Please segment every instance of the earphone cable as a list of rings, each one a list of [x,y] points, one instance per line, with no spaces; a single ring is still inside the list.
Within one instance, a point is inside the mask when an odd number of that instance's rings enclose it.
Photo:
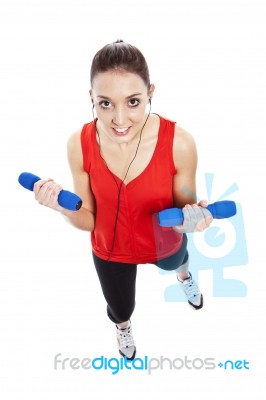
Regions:
[[[150,107],[148,115],[145,121],[141,130],[139,139],[135,153],[130,163],[129,164],[124,177],[122,181],[119,185],[116,179],[116,178],[108,166],[108,165],[101,153],[101,144],[100,135],[98,131],[95,117],[94,119],[95,129],[98,137],[98,141],[99,149],[100,156],[104,162],[108,170],[113,178],[118,189],[117,205],[115,221],[113,233],[113,237],[111,249],[109,252],[108,260],[109,262],[112,255],[115,243],[116,234],[117,230],[118,217],[120,209],[120,200],[122,187],[125,181],[128,174],[130,168],[137,155],[141,141],[144,128],[145,127],[151,112],[151,104],[150,102]],[[93,116],[94,117],[94,113]]]

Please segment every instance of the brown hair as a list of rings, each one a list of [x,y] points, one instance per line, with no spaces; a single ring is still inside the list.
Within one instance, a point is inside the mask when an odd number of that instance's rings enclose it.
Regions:
[[[96,53],[93,59],[91,67],[90,75],[91,85],[93,84],[93,80],[95,76],[99,73],[118,69],[137,74],[141,77],[149,89],[150,83],[149,71],[147,63],[142,53],[134,46],[124,42],[124,41],[119,39],[115,42],[106,45]]]

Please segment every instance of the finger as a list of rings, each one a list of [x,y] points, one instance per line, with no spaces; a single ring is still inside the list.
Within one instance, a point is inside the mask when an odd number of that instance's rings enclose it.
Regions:
[[[202,218],[199,222],[196,229],[198,232],[202,232],[204,230],[208,228],[211,223],[213,219],[212,215],[211,214],[208,209],[202,208],[201,207]]]
[[[193,231],[198,231],[198,227],[199,223],[201,227],[202,222],[205,218],[203,213],[202,212],[203,209],[197,205],[195,204],[193,204],[191,214],[191,219],[193,226]]]
[[[204,199],[202,200],[199,202],[198,201],[198,206],[200,206],[204,208],[206,208],[208,205],[208,201]]]
[[[194,227],[193,215],[193,211],[192,206],[188,205],[187,204],[183,210],[183,214],[184,218],[183,224],[186,231],[187,232],[191,232],[194,230],[193,225]]]
[[[58,205],[58,197],[59,193],[62,189],[61,186],[55,183],[55,184],[48,188],[47,197],[48,202],[46,205],[50,207],[52,207]]]
[[[34,184],[33,189],[33,190],[35,194],[35,195],[36,200],[38,195],[40,191],[40,190],[45,183],[48,181],[46,180],[41,180],[43,179],[39,180]]]
[[[189,223],[190,217],[189,219],[189,215],[188,208],[192,206],[188,205],[185,205],[182,210],[183,214],[183,223],[181,225],[177,225],[173,227],[174,231],[178,232],[179,233],[183,233],[187,232],[187,227]]]
[[[62,187],[60,185],[56,185],[51,193],[50,200],[48,204],[50,207],[54,208],[58,207],[58,198],[60,191],[61,193]]]
[[[175,232],[182,233],[186,233],[186,229],[185,229],[184,225],[179,225],[177,226],[173,226],[172,228]]]
[[[55,183],[47,181],[42,181],[39,186],[39,190],[37,193],[36,198],[39,203],[43,205],[46,205],[49,200],[51,187]]]
[[[205,220],[207,226],[209,226],[212,221],[213,221],[213,217],[209,210],[205,208],[202,208],[202,212],[204,216]]]
[[[45,180],[41,179],[36,182],[33,187],[33,190],[35,194],[35,198],[36,196],[36,194],[37,196],[39,192],[43,185],[47,183],[48,182],[50,182],[54,180],[50,178],[49,178]]]
[[[55,205],[56,201],[54,200],[57,199],[59,193],[62,188],[61,187],[61,186],[56,183],[52,181],[47,181],[49,182],[44,183],[41,188],[38,194],[37,199],[39,203],[45,206],[48,206]]]

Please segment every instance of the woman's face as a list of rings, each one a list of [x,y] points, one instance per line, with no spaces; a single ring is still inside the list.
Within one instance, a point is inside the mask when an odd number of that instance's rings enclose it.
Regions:
[[[154,90],[154,86],[152,84],[149,90],[140,76],[136,74],[125,71],[109,71],[97,74],[94,79],[91,91],[91,97],[94,103],[98,119],[98,128],[112,141],[116,143],[127,143],[134,139],[140,132],[146,120],[146,107]]]

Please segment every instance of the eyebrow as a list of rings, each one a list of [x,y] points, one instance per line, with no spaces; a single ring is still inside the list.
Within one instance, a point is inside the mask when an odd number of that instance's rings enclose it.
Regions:
[[[136,96],[140,96],[143,94],[141,93],[134,93],[134,94],[127,96],[126,99],[129,99]],[[109,101],[110,100],[112,99],[106,96],[98,95],[97,98],[101,98]]]

